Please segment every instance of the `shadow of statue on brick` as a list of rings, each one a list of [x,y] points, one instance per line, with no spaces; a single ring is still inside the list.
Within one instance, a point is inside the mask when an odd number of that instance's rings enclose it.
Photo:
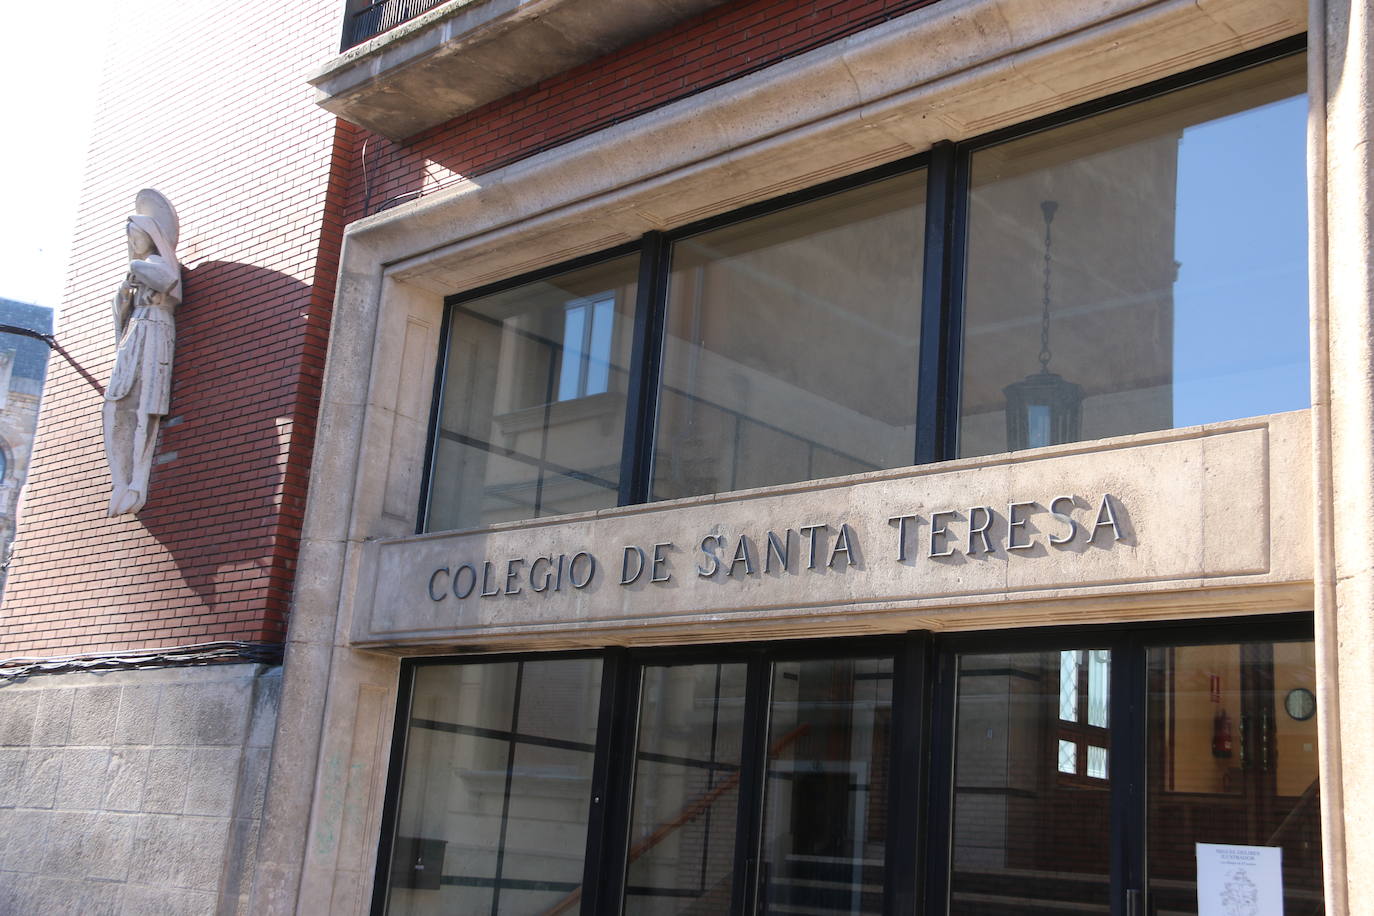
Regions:
[[[285,273],[230,261],[205,261],[184,272],[185,301],[180,311],[177,362],[168,415],[153,460],[151,494],[138,519],[175,561],[184,583],[206,603],[205,614],[244,611],[245,627],[262,630],[240,638],[279,640],[282,635],[302,516],[324,353],[312,343],[325,338],[332,289],[313,288]],[[244,607],[218,606],[221,590]]]

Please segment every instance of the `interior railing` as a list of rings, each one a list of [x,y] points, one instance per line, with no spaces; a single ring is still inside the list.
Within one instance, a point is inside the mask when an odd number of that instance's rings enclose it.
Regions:
[[[632,846],[627,854],[627,866],[646,854],[677,830],[701,816],[722,796],[737,786],[742,774],[737,770],[709,791],[687,803],[678,814]],[[810,723],[802,723],[784,735],[770,747],[769,758],[775,757],[811,730]],[[543,916],[557,916],[568,911],[581,900],[582,888],[578,887],[545,912]]]

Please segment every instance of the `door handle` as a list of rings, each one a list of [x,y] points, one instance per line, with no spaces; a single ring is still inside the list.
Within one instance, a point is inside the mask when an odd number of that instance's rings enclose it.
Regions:
[[[1126,916],[1144,916],[1143,909],[1143,891],[1139,889],[1128,889],[1126,893]]]
[[[1273,721],[1267,709],[1261,715],[1260,753],[1261,761],[1261,771],[1269,772],[1270,766],[1271,742],[1271,733],[1273,729]]]

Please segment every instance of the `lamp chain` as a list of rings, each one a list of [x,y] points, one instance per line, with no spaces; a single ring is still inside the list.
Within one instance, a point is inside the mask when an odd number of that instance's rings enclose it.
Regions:
[[[1045,222],[1043,301],[1041,336],[1041,346],[1039,357],[1042,373],[1047,373],[1052,354],[1050,347],[1050,313],[1052,222],[1058,206],[1057,201],[1047,200],[1040,203]]]

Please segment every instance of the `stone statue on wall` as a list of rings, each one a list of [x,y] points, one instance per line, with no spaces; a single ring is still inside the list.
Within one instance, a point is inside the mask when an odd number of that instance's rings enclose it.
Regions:
[[[168,413],[175,339],[174,311],[183,298],[180,267],[175,254],[179,228],[177,216],[170,202],[158,191],[146,189],[137,193],[134,211],[126,223],[129,257],[128,271],[112,304],[117,349],[113,371],[106,391],[103,415],[105,446],[113,486],[108,515],[136,514],[146,502],[152,459],[162,417]]]

